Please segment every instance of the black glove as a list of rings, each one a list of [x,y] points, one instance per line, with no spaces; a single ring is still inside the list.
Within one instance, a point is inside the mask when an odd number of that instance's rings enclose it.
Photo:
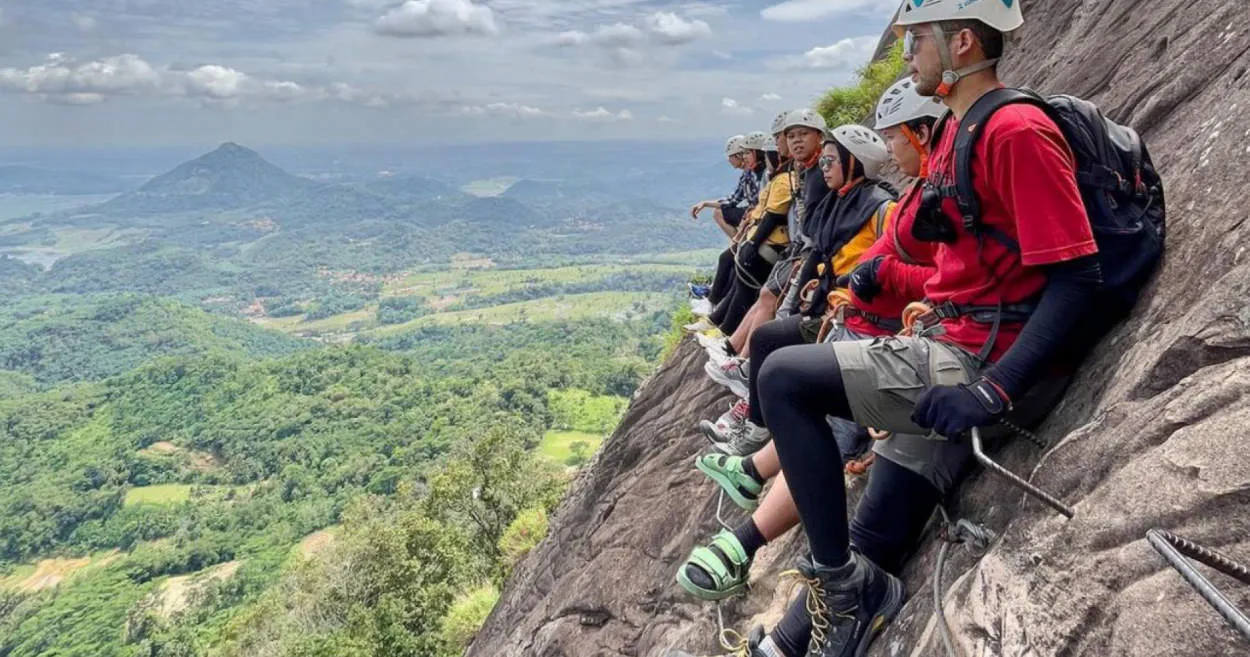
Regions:
[[[870,260],[862,263],[855,267],[849,275],[849,280],[847,285],[858,298],[867,303],[871,303],[873,299],[883,291],[878,278],[878,273],[885,256],[877,256]]]
[[[1009,408],[1009,402],[996,387],[984,377],[972,383],[953,386],[936,386],[927,390],[917,401],[911,419],[918,426],[932,430],[954,441],[960,440],[963,434],[973,428],[995,424]]]

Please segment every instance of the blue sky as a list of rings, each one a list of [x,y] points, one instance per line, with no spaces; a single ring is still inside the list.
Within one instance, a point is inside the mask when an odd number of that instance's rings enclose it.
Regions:
[[[867,59],[898,0],[675,1],[633,0],[213,0],[205,3],[164,0],[34,0],[0,6],[0,123],[6,145],[143,146],[229,140],[259,145],[354,142],[632,138],[706,138],[765,128],[779,111],[809,104],[823,89],[845,82]]]

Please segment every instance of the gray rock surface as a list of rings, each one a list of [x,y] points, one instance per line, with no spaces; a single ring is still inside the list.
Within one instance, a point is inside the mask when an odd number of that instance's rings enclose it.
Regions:
[[[1044,454],[1023,440],[1004,447],[997,458],[1075,507],[1076,517],[1068,521],[986,473],[973,475],[959,492],[958,515],[983,522],[1000,536],[981,559],[956,549],[947,567],[945,607],[964,655],[1027,657],[1181,657],[1250,656],[1250,649],[1145,542],[1146,529],[1162,526],[1250,563],[1250,261],[1246,173],[1250,160],[1250,29],[1243,3],[1224,0],[1033,0],[1025,5],[1026,23],[1001,68],[1007,82],[1092,98],[1110,115],[1140,129],[1164,178],[1169,208],[1169,250],[1161,274],[1131,320],[1105,340],[1041,432],[1054,446]],[[693,424],[721,413],[731,400],[703,376],[700,350],[687,341],[640,393],[622,423],[554,517],[550,535],[517,570],[469,656],[658,656],[674,644],[696,653],[715,652],[715,607],[689,599],[673,582],[673,573],[690,549],[715,531],[715,490],[691,465],[702,444]],[[942,655],[929,590],[938,544],[932,535],[906,570],[909,604],[870,653],[877,657]],[[740,629],[777,619],[789,591],[776,577],[802,549],[800,536],[766,547],[755,562],[751,595],[724,605],[727,623]],[[1250,590],[1217,574],[1213,579],[1249,609]]]

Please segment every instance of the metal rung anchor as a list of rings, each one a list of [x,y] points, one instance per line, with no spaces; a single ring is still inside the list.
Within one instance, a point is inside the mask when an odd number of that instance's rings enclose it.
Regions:
[[[1188,557],[1246,584],[1250,584],[1250,569],[1218,553],[1195,544],[1170,532],[1160,529],[1152,529],[1147,532],[1147,539],[1152,546],[1222,617],[1248,641],[1250,641],[1250,619],[1184,557]]]
[[[1005,478],[1015,486],[1031,496],[1040,500],[1067,518],[1072,518],[1075,513],[1073,509],[1051,495],[1018,476],[988,457],[984,452],[982,439],[978,427],[971,430],[973,452],[975,457],[983,466]]]

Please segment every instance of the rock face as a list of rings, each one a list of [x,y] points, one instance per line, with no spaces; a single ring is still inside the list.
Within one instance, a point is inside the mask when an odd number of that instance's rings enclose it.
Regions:
[[[1250,30],[1237,3],[1221,0],[1034,0],[1025,5],[1026,24],[1001,67],[1007,82],[1089,98],[1142,133],[1165,182],[1169,212],[1168,254],[1160,275],[1130,321],[1105,340],[1041,432],[1054,446],[1044,454],[1023,440],[1006,446],[996,457],[1077,509],[1068,521],[989,474],[977,473],[962,486],[956,505],[958,515],[984,523],[1000,535],[981,559],[955,549],[946,569],[945,606],[962,655],[1029,657],[1179,657],[1250,656],[1250,643],[1241,640],[1145,542],[1147,528],[1163,527],[1250,563],[1250,262],[1244,186],[1250,155]],[[675,644],[693,653],[715,653],[716,607],[690,599],[673,582],[673,573],[692,547],[716,528],[714,488],[691,465],[702,445],[693,424],[723,411],[729,399],[705,381],[697,348],[685,342],[640,394],[622,424],[554,517],[550,535],[517,570],[469,656],[656,656]],[[869,653],[875,657],[943,655],[929,592],[938,543],[931,534],[905,572],[909,605]],[[776,577],[802,549],[801,537],[792,536],[763,550],[755,563],[751,595],[723,605],[727,624],[744,631],[753,622],[773,622],[789,593]],[[1250,609],[1250,590],[1219,575],[1212,577],[1235,601]],[[727,505],[731,523],[742,516]]]

